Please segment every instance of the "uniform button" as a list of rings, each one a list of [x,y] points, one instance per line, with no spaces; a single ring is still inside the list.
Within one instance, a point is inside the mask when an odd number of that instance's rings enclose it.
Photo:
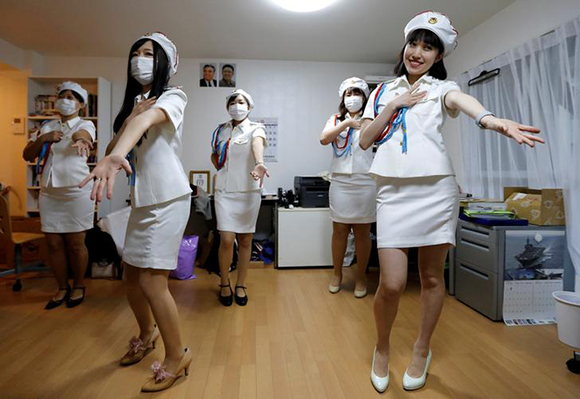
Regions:
[[[400,146],[403,146],[403,142],[400,142]]]

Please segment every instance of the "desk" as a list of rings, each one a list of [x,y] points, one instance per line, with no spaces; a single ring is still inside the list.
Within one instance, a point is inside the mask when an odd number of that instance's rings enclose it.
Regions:
[[[465,221],[459,220],[457,228],[457,246],[450,256],[450,293],[454,293],[457,299],[491,319],[495,321],[502,319],[504,291],[504,276],[506,262],[512,260],[513,256],[508,255],[509,237],[511,232],[518,231],[543,235],[556,231],[566,231],[564,226],[485,226]],[[567,251],[564,245],[562,266],[565,270],[570,261]]]

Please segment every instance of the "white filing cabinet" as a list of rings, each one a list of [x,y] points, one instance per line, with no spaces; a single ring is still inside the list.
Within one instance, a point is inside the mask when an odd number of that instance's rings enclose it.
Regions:
[[[292,209],[278,208],[277,237],[278,242],[277,249],[278,259],[276,263],[278,268],[297,267],[309,267],[332,266],[331,244],[332,234],[332,223],[330,216],[329,208],[296,208]]]

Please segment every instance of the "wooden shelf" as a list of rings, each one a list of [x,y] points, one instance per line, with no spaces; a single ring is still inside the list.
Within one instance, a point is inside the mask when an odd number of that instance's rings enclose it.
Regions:
[[[32,120],[55,120],[60,118],[57,116],[28,116],[27,119]]]
[[[91,96],[87,105],[94,104],[90,116],[87,112],[90,108],[83,109],[80,119],[93,122],[96,129],[94,145],[89,161],[85,158],[81,163],[86,163],[91,171],[98,164],[98,160],[104,155],[104,147],[108,142],[108,135],[99,137],[100,130],[109,131],[112,123],[110,106],[112,83],[101,77],[41,76],[32,76],[27,78],[27,115],[25,120],[28,138],[31,131],[37,131],[42,123],[60,120],[61,116],[52,104],[47,101],[48,97],[37,98],[37,96],[50,96],[55,94],[56,86],[64,81],[73,81],[84,87]],[[40,187],[29,184],[26,188],[26,201],[28,205],[26,212],[38,215],[38,205],[37,201],[40,191]],[[33,182],[32,177],[36,177],[35,170],[36,162],[26,162],[26,182]],[[95,211],[108,213],[110,208],[110,202],[103,206],[97,207]],[[49,107],[42,110],[42,106]],[[52,97],[51,101],[57,99]],[[42,105],[38,100],[42,100]]]

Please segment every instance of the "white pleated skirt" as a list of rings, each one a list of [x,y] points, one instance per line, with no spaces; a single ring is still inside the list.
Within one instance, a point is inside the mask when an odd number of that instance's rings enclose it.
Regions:
[[[94,184],[91,182],[82,188],[74,187],[68,187],[56,188],[51,186],[41,189],[39,197],[39,207],[41,222],[41,230],[45,233],[57,233],[61,234],[82,232],[91,229],[94,225],[94,220],[95,202],[90,199],[90,195]]]
[[[333,222],[348,224],[366,224],[376,222],[376,181],[369,174],[343,174],[333,173],[331,181],[329,195],[330,211],[330,215]]]
[[[190,212],[191,195],[189,193],[170,201],[145,207],[132,208],[129,218],[122,257],[123,261],[135,267],[165,270],[173,270],[177,268],[178,255],[186,225],[188,221]]]
[[[217,229],[220,231],[242,234],[255,232],[261,201],[261,190],[244,192],[233,192],[215,191],[215,210],[217,222]]]
[[[459,210],[458,188],[455,176],[428,176],[415,178],[397,178],[377,177],[377,240],[378,248],[408,248],[444,244],[448,243],[455,245],[455,234]]]

